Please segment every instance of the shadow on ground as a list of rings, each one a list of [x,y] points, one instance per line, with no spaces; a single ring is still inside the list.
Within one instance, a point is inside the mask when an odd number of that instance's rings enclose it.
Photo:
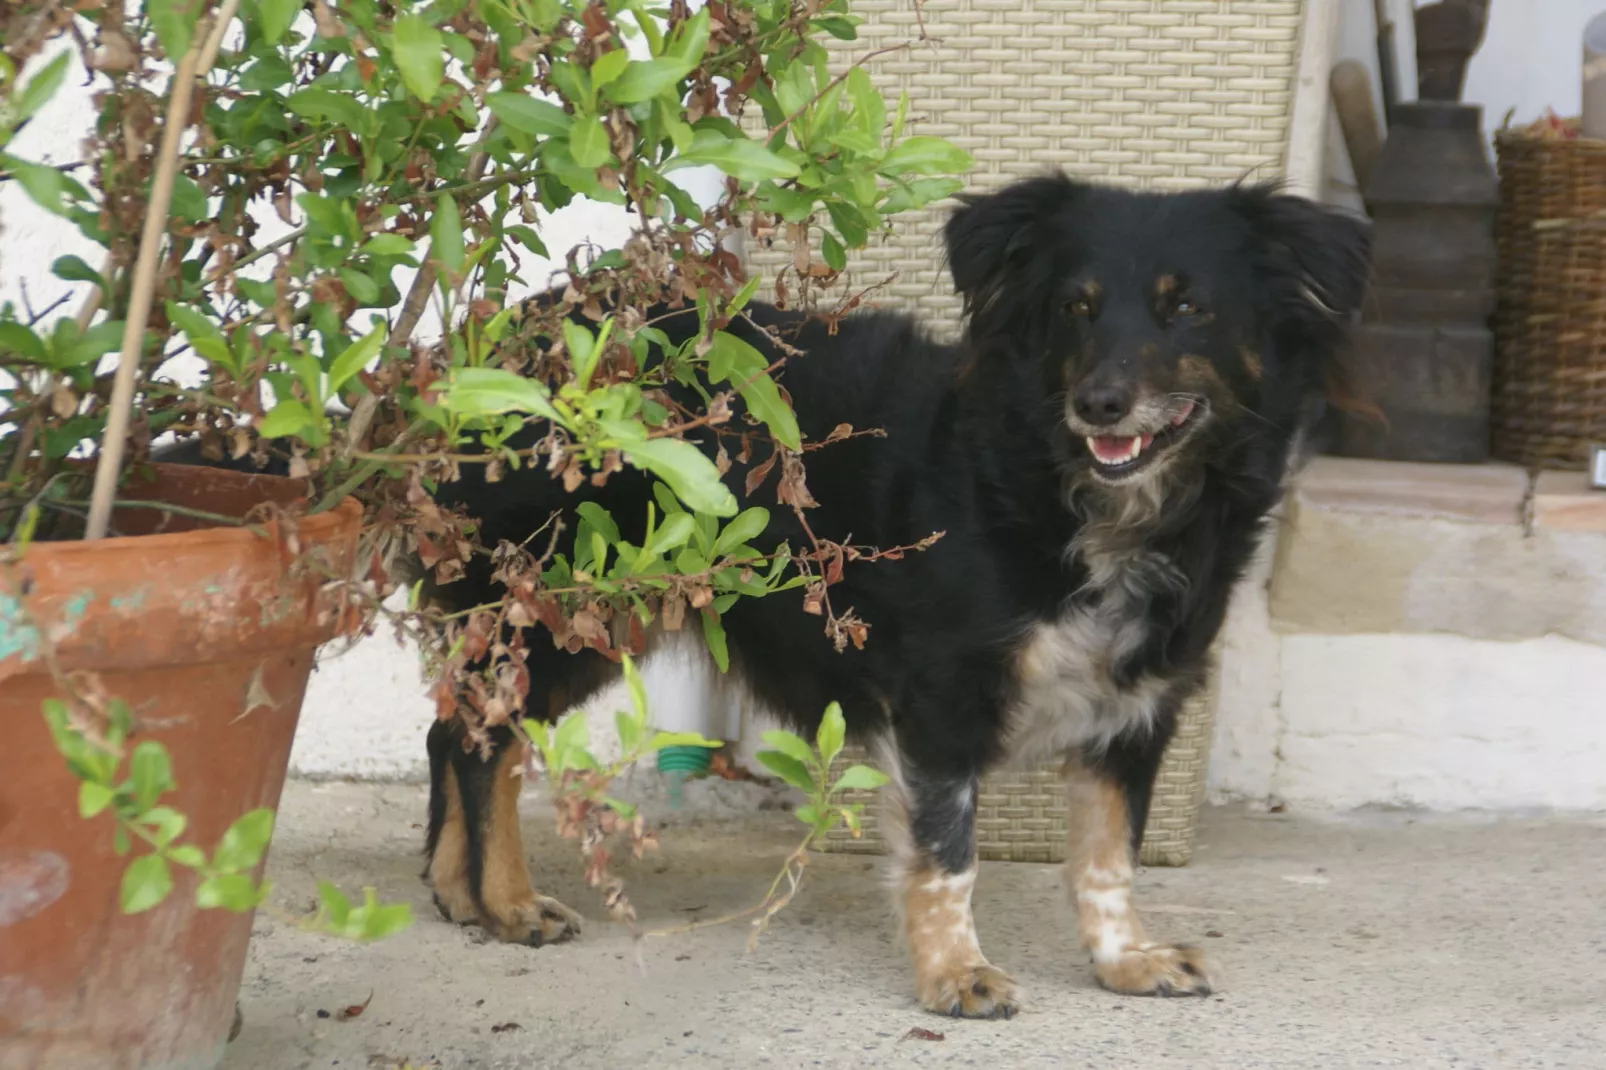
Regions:
[[[241,999],[246,1026],[229,1051],[223,1070],[297,1070],[301,1068],[515,1068],[980,1066],[991,1067],[1602,1067],[1606,1037],[1606,819],[1425,817],[1393,813],[1320,820],[1209,810],[1193,866],[1142,873],[1138,892],[1155,936],[1206,944],[1226,978],[1221,992],[1204,1000],[1123,999],[1097,989],[1078,951],[1057,867],[986,863],[975,898],[984,949],[1027,987],[1026,1011],[1012,1022],[950,1022],[917,1009],[875,861],[838,855],[815,859],[799,896],[748,955],[742,923],[647,941],[640,970],[626,930],[594,919],[578,942],[535,950],[494,944],[438,919],[418,878],[424,791],[415,785],[289,784],[269,866],[278,911],[310,911],[318,878],[411,903],[418,921],[406,934],[363,947],[310,935],[260,913]],[[772,810],[723,821],[681,822],[663,834],[663,852],[622,868],[646,928],[715,916],[754,903],[795,841],[795,820]],[[598,919],[597,897],[581,884],[572,846],[555,839],[545,806],[527,798],[524,825],[539,889]],[[362,1015],[341,1021],[339,1011],[373,995]],[[941,1040],[907,1038],[913,1027],[942,1034]]]

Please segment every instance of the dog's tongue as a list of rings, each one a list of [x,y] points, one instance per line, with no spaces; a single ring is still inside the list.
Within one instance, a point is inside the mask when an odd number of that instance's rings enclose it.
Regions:
[[[1099,436],[1088,438],[1090,448],[1098,461],[1108,464],[1116,464],[1134,459],[1153,440],[1151,435],[1141,436]]]

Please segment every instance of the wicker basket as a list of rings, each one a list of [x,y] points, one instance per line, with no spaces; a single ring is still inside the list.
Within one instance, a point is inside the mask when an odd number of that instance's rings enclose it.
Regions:
[[[1587,468],[1590,443],[1606,442],[1606,140],[1547,140],[1502,130],[1495,138],[1502,200],[1497,220],[1499,266],[1496,346],[1491,415],[1491,441],[1494,457],[1532,467],[1575,470]]]
[[[1047,763],[1026,770],[1000,769],[981,778],[976,823],[979,855],[986,860],[1056,863],[1064,860],[1068,837],[1066,791],[1058,763]],[[1185,866],[1191,859],[1202,800],[1214,718],[1215,687],[1206,687],[1185,705],[1158,772],[1140,852],[1140,862],[1147,866]],[[887,849],[881,833],[883,798],[864,792],[848,792],[846,801],[865,803],[861,837],[855,838],[839,824],[826,838],[821,849],[847,853],[881,854]],[[833,776],[851,763],[867,760],[864,750],[850,746],[836,762]]]

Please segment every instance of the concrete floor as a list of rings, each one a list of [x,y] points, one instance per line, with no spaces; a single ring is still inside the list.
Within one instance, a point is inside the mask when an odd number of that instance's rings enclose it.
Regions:
[[[749,955],[742,923],[647,941],[641,973],[625,929],[594,920],[578,942],[536,950],[492,944],[437,919],[418,876],[424,792],[420,786],[291,783],[286,792],[269,871],[280,910],[309,910],[317,878],[411,903],[418,921],[408,933],[365,947],[314,936],[260,913],[241,999],[245,1023],[224,1070],[292,1070],[304,1067],[564,1068],[965,1066],[1010,1067],[1606,1067],[1606,818],[1480,818],[1381,813],[1326,819],[1257,815],[1234,809],[1209,810],[1193,866],[1141,873],[1138,892],[1155,936],[1206,944],[1226,977],[1220,993],[1201,1001],[1121,998],[1097,989],[1075,941],[1057,867],[985,863],[975,900],[984,949],[1027,987],[1026,1010],[1012,1022],[954,1022],[918,1009],[874,860],[828,855],[810,864],[804,889]],[[664,832],[662,853],[622,868],[647,929],[736,909],[756,901],[796,838],[791,815],[770,811],[725,821],[681,821]],[[526,799],[524,830],[540,888],[595,919],[602,913],[538,799]],[[373,997],[361,1016],[340,1021],[338,1011]],[[904,1039],[917,1026],[945,1039]]]

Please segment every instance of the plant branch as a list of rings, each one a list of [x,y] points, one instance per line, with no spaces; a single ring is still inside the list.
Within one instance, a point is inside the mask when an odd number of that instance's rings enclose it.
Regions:
[[[143,340],[156,288],[159,255],[167,225],[182,135],[187,126],[195,84],[205,69],[200,65],[204,56],[208,64],[215,57],[223,31],[233,19],[240,0],[224,0],[203,39],[200,33],[179,63],[172,82],[157,165],[147,208],[106,428],[97,465],[85,540],[94,541],[105,537],[126,444],[137,373],[142,357]]]

